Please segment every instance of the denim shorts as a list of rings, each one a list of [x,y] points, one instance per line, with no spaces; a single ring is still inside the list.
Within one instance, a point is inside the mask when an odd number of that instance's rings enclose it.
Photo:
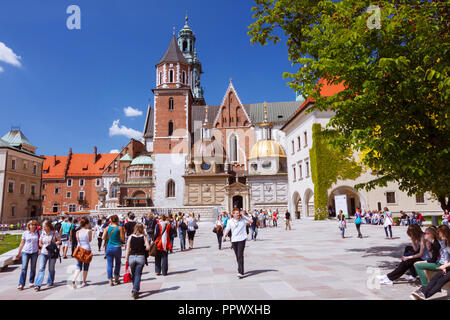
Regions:
[[[88,271],[89,269],[89,267],[90,263],[84,263],[77,261],[77,269],[81,271],[81,270],[84,271]]]

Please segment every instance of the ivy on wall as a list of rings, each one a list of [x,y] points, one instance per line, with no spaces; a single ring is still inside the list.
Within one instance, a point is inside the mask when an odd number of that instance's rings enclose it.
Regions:
[[[328,190],[337,180],[356,179],[361,175],[362,169],[352,158],[352,150],[340,150],[328,143],[328,139],[319,122],[312,125],[312,133],[313,145],[309,152],[310,154],[311,177],[314,184],[314,205],[315,211],[314,220],[322,220],[328,217],[327,205],[328,201]]]

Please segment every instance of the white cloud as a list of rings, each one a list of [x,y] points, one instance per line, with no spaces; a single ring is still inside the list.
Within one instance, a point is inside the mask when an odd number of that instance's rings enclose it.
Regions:
[[[119,153],[121,152],[117,149],[114,149],[109,152],[111,153]]]
[[[0,72],[3,72],[4,69],[0,66]]]
[[[143,135],[142,132],[135,130],[131,128],[128,128],[124,126],[119,126],[119,124],[120,120],[115,120],[112,125],[109,129],[109,135],[112,136],[119,135],[123,135],[129,138],[133,138],[137,140],[141,139]]]
[[[14,66],[19,67],[21,66],[21,62],[19,60],[22,58],[13,52],[13,50],[8,47],[2,42],[0,42],[0,61],[10,64]]]
[[[140,116],[144,113],[143,112],[137,109],[135,109],[130,106],[127,106],[129,107],[123,109],[125,116],[130,117]]]

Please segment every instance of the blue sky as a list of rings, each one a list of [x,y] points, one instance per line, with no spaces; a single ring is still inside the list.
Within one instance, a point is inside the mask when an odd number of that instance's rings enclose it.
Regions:
[[[295,101],[295,93],[286,86],[287,81],[282,78],[282,72],[293,70],[289,61],[285,41],[277,45],[251,45],[247,27],[253,21],[251,9],[255,2],[248,0],[212,1],[203,0],[181,1],[120,0],[48,0],[44,1],[26,0],[5,0],[0,2],[0,135],[6,133],[13,126],[19,126],[30,141],[38,148],[36,153],[46,155],[66,155],[70,147],[77,153],[93,152],[94,145],[102,152],[119,149],[128,142],[129,138],[123,135],[110,136],[109,131],[114,121],[120,120],[118,126],[143,131],[147,104],[154,99],[151,90],[155,85],[155,64],[162,57],[170,42],[174,25],[177,33],[183,26],[186,9],[189,16],[189,23],[197,38],[197,50],[204,72],[201,80],[207,104],[214,105],[220,104],[231,76],[234,85],[243,103],[252,103],[266,101]],[[66,26],[67,15],[66,10],[70,4],[77,4],[81,10],[81,30],[69,30]],[[129,106],[143,112],[142,116],[127,117],[123,110]]]

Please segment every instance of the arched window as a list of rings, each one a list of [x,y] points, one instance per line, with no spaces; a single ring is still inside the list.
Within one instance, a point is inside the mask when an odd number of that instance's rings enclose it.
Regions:
[[[110,191],[110,198],[117,198],[118,196],[118,192],[119,188],[117,183],[113,183],[111,186]]]
[[[173,81],[174,77],[174,72],[175,71],[171,70],[169,72],[169,82],[171,83],[175,82]]]
[[[182,73],[182,83],[185,84],[186,84],[186,74],[184,70]]]
[[[187,41],[183,41],[183,51],[187,51],[188,49]]]
[[[171,121],[169,121],[168,128],[168,136],[172,136],[173,132],[173,122]]]
[[[171,98],[169,98],[169,110],[173,110],[174,108],[174,100],[171,96]]]
[[[233,133],[230,137],[230,157],[232,162],[234,162],[238,161],[237,155],[238,151],[237,144],[237,139],[235,135]]]
[[[173,180],[169,180],[167,183],[166,192],[166,197],[175,197],[175,182]]]

